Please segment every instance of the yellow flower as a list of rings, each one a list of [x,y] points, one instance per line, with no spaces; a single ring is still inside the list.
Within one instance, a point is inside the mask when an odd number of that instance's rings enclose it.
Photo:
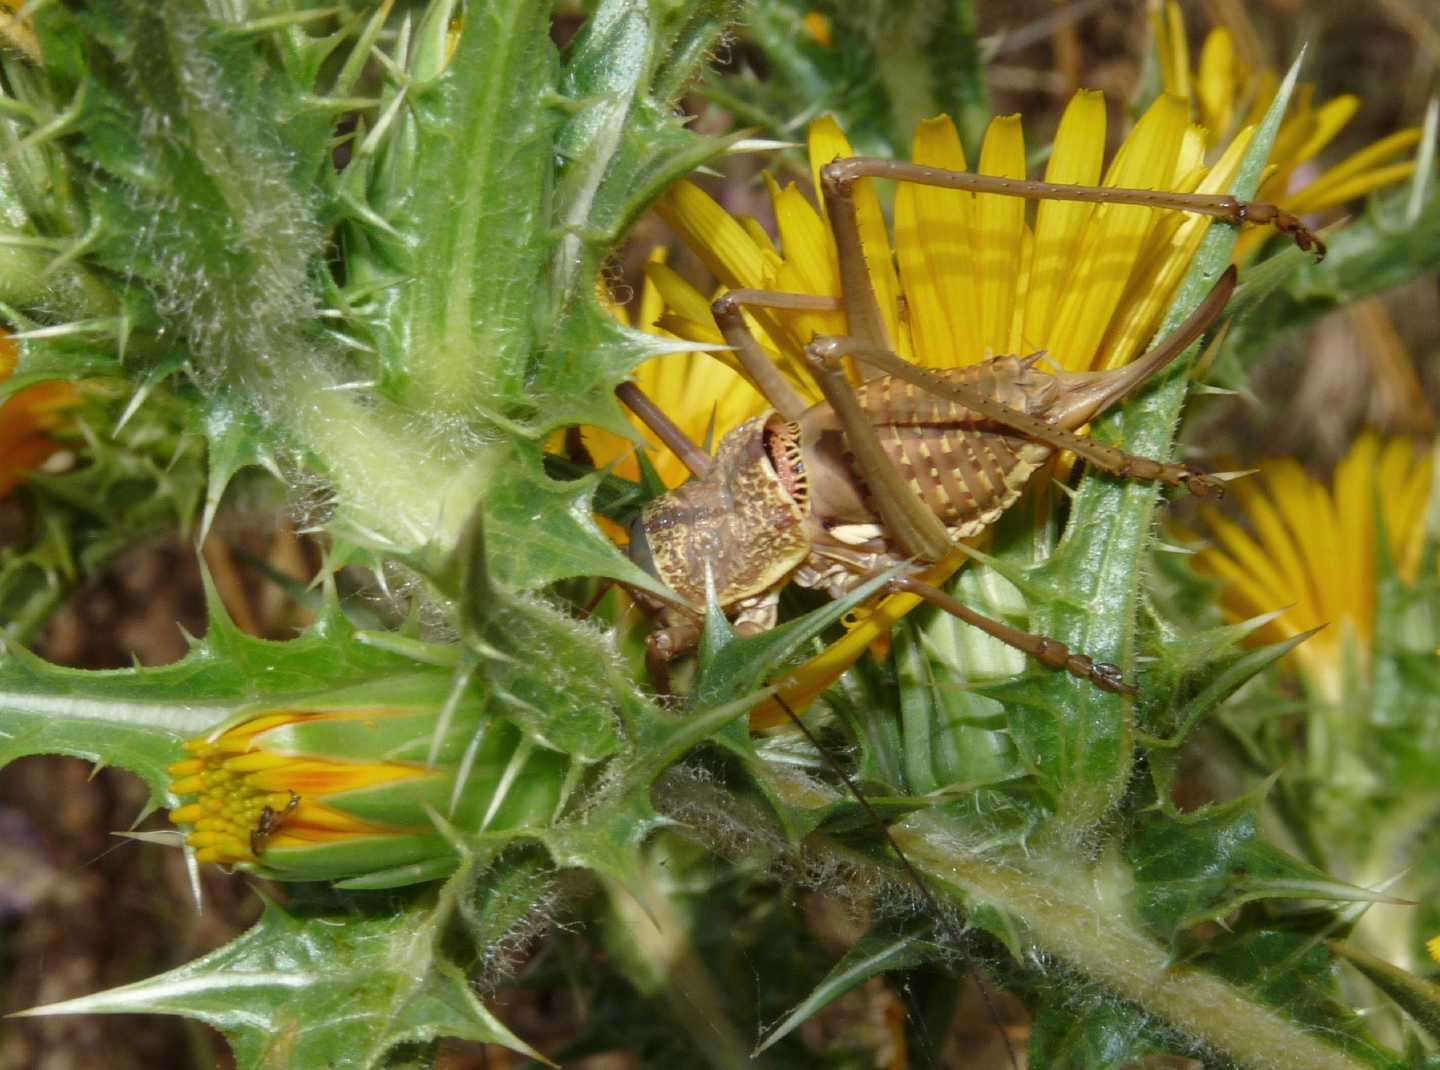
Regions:
[[[872,179],[857,184],[857,207],[866,260],[888,333],[902,357],[928,367],[959,367],[992,356],[1046,350],[1065,369],[1104,369],[1129,363],[1151,339],[1211,220],[1143,207],[1044,201],[1030,218],[1025,201],[903,184],[897,188],[893,246]],[[799,189],[768,181],[780,238],[777,244],[754,220],[733,218],[695,184],[680,182],[661,200],[658,211],[723,286],[840,297],[837,252],[823,215]],[[1103,166],[1107,108],[1100,92],[1077,92],[1064,113],[1044,177],[1050,181],[1194,192],[1226,191],[1255,132],[1243,129],[1213,166],[1205,166],[1203,133],[1191,123],[1186,99],[1163,94],[1137,123],[1108,167]],[[820,393],[806,372],[803,350],[814,334],[844,334],[844,313],[760,310],[747,317],[758,340],[804,397],[817,400]],[[784,692],[793,706],[809,702],[919,600],[898,594],[879,604],[850,634],[792,677]],[[666,302],[659,326],[685,339],[724,344],[707,297],[663,264],[646,269]],[[1025,178],[1025,149],[1019,116],[995,118],[983,141],[977,171],[990,175]],[[917,162],[964,171],[969,166],[950,118],[940,117],[920,124],[911,156]],[[854,154],[833,119],[814,122],[808,135],[812,175],[831,159]],[[940,582],[964,560],[959,550],[929,572],[928,582]],[[676,394],[671,413],[684,413],[685,396]]]
[[[1274,163],[1256,194],[1256,200],[1274,203],[1295,215],[1306,215],[1332,208],[1409,177],[1414,172],[1415,160],[1401,158],[1420,141],[1421,130],[1417,127],[1399,130],[1313,176],[1306,167],[1333,141],[1354,115],[1361,102],[1349,93],[1316,105],[1313,85],[1298,87],[1279,130],[1271,158]],[[1234,35],[1225,26],[1212,29],[1203,44],[1198,67],[1192,70],[1188,44],[1179,5],[1171,0],[1154,19],[1164,90],[1191,99],[1196,118],[1204,126],[1207,146],[1221,144],[1238,122],[1255,123],[1272,102],[1279,80],[1273,71],[1249,66],[1239,54]],[[1234,255],[1238,261],[1267,237],[1263,230],[1243,234]]]
[[[21,480],[25,472],[35,469],[63,446],[48,435],[65,422],[64,412],[79,402],[79,393],[74,385],[62,382],[46,382],[18,391],[0,404],[0,498],[6,497]],[[0,329],[0,384],[4,383],[13,373],[18,358],[17,347],[9,334]]]
[[[1304,677],[1318,695],[1334,702],[1342,695],[1347,647],[1365,670],[1375,631],[1376,593],[1380,549],[1376,526],[1377,507],[1389,555],[1402,579],[1413,582],[1420,564],[1433,468],[1433,459],[1402,438],[1385,442],[1368,433],[1360,437],[1337,467],[1331,487],[1323,485],[1290,459],[1262,463],[1259,480],[1244,480],[1236,486],[1241,506],[1254,534],[1212,508],[1203,514],[1216,543],[1196,556],[1197,567],[1225,581],[1221,604],[1226,617],[1237,622],[1282,608],[1286,611],[1254,633],[1258,641],[1278,641],[1322,625],[1329,626],[1296,649],[1294,656]]]
[[[1440,934],[1426,942],[1426,947],[1432,958],[1438,963],[1440,963]]]

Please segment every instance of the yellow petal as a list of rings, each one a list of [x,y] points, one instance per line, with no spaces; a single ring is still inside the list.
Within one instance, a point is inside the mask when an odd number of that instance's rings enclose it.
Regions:
[[[1238,593],[1243,594],[1253,608],[1252,615],[1288,606],[1297,601],[1268,546],[1263,548],[1237,524],[1213,511],[1206,514],[1207,523],[1216,536],[1223,551],[1209,551],[1201,555],[1206,565],[1213,565],[1217,557],[1227,557],[1235,567],[1232,578]]]
[[[1341,163],[1327,170],[1317,179],[1305,187],[1299,196],[1307,198],[1324,191],[1328,187],[1342,184],[1391,162],[1417,144],[1421,136],[1420,128],[1408,128],[1387,136],[1348,157]]]
[[[998,355],[1007,352],[1016,308],[1016,284],[1020,274],[1025,216],[1025,201],[1016,197],[997,194],[982,194],[975,197],[976,226],[975,233],[982,347],[986,353]],[[995,117],[987,130],[982,146],[979,168],[981,174],[1018,179],[1025,179],[1025,153],[1020,115]]]
[[[1352,95],[1343,95],[1327,102],[1319,108],[1309,112],[1301,122],[1294,123],[1297,134],[1302,130],[1304,136],[1287,136],[1287,130],[1283,127],[1270,159],[1283,162],[1275,175],[1263,183],[1257,196],[1261,200],[1284,201],[1288,194],[1294,173],[1299,166],[1313,158],[1329,144],[1354,115],[1359,106],[1359,99]]]
[[[1024,335],[1024,311],[1027,305],[1034,253],[1035,239],[1029,224],[1022,225],[1021,238],[1020,271],[1016,281],[1010,333],[1003,351],[1008,354],[1022,354],[1026,349]]]
[[[800,190],[792,183],[782,189],[768,173],[765,178],[770,194],[785,261],[794,267],[805,288],[801,292],[818,295],[840,296],[840,283],[833,242],[824,220]]]
[[[895,217],[897,258],[904,289],[917,360],[926,367],[949,368],[974,363],[984,355],[979,331],[974,258],[974,198],[969,192],[901,182],[896,193]],[[959,171],[969,170],[956,129],[947,115],[920,123],[913,141],[912,158],[916,163]]]
[[[1327,186],[1322,190],[1306,189],[1292,200],[1285,206],[1294,213],[1304,215],[1351,201],[1364,196],[1370,192],[1403,182],[1415,173],[1416,162],[1412,160],[1394,164],[1358,175],[1344,182]]]
[[[1151,225],[1152,209],[1140,206],[1107,204],[1098,207],[1090,218],[1083,237],[1083,247],[1071,284],[1063,293],[1050,339],[1050,350],[1064,367],[1075,370],[1091,367],[1129,279]],[[1104,180],[1106,186],[1148,189],[1163,188],[1171,180],[1188,125],[1188,101],[1165,94],[1157,99],[1127,138]]]
[[[1299,621],[1303,630],[1321,623],[1306,573],[1303,555],[1280,514],[1265,493],[1250,484],[1240,483],[1240,496],[1242,505],[1256,531],[1260,541],[1283,578],[1283,604],[1294,604],[1294,619]]]
[[[657,212],[723,285],[730,288],[763,288],[766,283],[764,255],[744,227],[699,187],[687,180],[676,183],[656,205]]]
[[[1296,462],[1286,459],[1267,466],[1263,474],[1270,491],[1270,496],[1289,533],[1298,558],[1299,572],[1309,604],[1309,617],[1316,623],[1336,621],[1334,609],[1337,600],[1332,589],[1334,563],[1324,561],[1321,526],[1327,518],[1316,494],[1323,491]]]
[[[389,763],[339,763],[322,759],[287,759],[285,766],[262,769],[246,776],[246,785],[258,791],[293,791],[304,798],[336,794],[363,789],[399,780],[427,775],[423,769]]]
[[[1346,94],[1325,102],[1322,106],[1314,111],[1314,123],[1307,138],[1287,156],[1295,163],[1307,162],[1325,148],[1352,119],[1359,107],[1359,98],[1351,94]]]
[[[771,236],[760,221],[751,216],[746,215],[737,217],[743,228],[767,260],[779,260],[779,253]],[[767,173],[766,178],[770,179]]]
[[[1254,601],[1256,590],[1252,584],[1250,574],[1230,557],[1217,552],[1212,552],[1203,556],[1199,563],[1205,569],[1226,583],[1222,599],[1226,612],[1233,619],[1246,620],[1277,608],[1273,603],[1267,605]],[[1255,641],[1264,642],[1280,640],[1291,637],[1303,630],[1296,622],[1296,613],[1287,611],[1265,625],[1256,633]]]
[[[873,179],[864,179],[854,184],[853,195],[862,248],[883,325],[888,337],[888,344],[902,356],[909,358],[899,326],[899,283],[894,267],[888,233]],[[827,115],[811,123],[809,137],[810,163],[818,199],[824,204],[819,172],[821,167],[837,158],[849,157],[855,154],[834,119]]]
[[[1062,290],[1073,284],[1072,271],[1080,252],[1079,238],[1096,205],[1072,201],[1046,200],[1039,203],[1036,218],[1034,252],[1026,301],[1022,350],[1048,349],[1051,342],[1050,331]],[[1044,180],[1051,182],[1094,185],[1100,181],[1106,137],[1106,108],[1103,92],[1082,90],[1073,95],[1058,128]]]
[[[1122,366],[1135,359],[1154,334],[1212,221],[1210,217],[1185,213],[1165,213],[1167,217],[1158,228],[1158,237],[1146,236],[1147,249],[1132,276],[1095,361],[1095,366],[1106,369]],[[1229,188],[1255,132],[1253,126],[1241,132],[1194,189],[1202,193],[1221,193]],[[1191,188],[1192,175],[1174,185],[1177,190],[1185,191]]]
[[[640,302],[637,312],[635,326],[643,331],[654,333],[656,322],[664,310],[665,304],[664,298],[648,272],[643,278]],[[662,245],[654,248],[647,259],[648,264],[664,265],[668,255],[668,248]]]
[[[1434,458],[1428,452],[1416,463],[1411,445],[1407,440],[1397,439],[1386,443],[1379,460],[1377,477],[1380,489],[1380,505],[1391,556],[1401,577],[1411,583],[1417,573],[1424,542],[1426,513],[1429,502]]]
[[[785,259],[777,270],[773,285],[778,291],[839,298],[841,289],[833,241],[823,219],[800,190],[792,184],[782,189],[767,174],[766,181],[769,188]],[[815,335],[838,335],[846,332],[844,312],[772,312],[767,320],[757,309],[756,315],[777,328],[770,333],[781,342],[784,368],[791,378],[808,383],[809,373],[803,349]],[[807,386],[807,394],[818,396],[813,386]]]
[[[666,312],[654,321],[666,331],[694,341],[724,345],[724,339],[714,321],[710,308],[710,301],[682,277],[665,264],[650,263],[643,267],[647,283],[652,285],[661,298]],[[687,326],[685,330],[677,330],[665,322],[679,320]]]
[[[1237,90],[1238,69],[1233,38],[1226,27],[1216,27],[1209,32],[1202,47],[1197,82],[1197,92],[1201,121],[1208,131],[1207,143],[1213,146],[1226,136],[1233,124]]]
[[[1173,0],[1167,0],[1162,10],[1152,14],[1152,28],[1155,36],[1164,92],[1186,98],[1190,97],[1190,65],[1187,36],[1185,30],[1183,14],[1179,4]]]
[[[1346,611],[1362,635],[1367,636],[1373,631],[1375,604],[1375,540],[1378,502],[1376,496],[1378,441],[1373,434],[1362,434],[1355,442],[1335,470],[1333,482],[1336,519],[1340,530],[1340,550],[1346,558],[1334,564]]]

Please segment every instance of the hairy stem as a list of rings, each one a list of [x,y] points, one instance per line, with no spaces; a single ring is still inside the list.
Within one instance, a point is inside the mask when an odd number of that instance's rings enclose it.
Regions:
[[[1111,874],[1063,860],[1032,855],[1022,867],[976,857],[946,837],[937,827],[914,820],[891,831],[895,841],[919,871],[941,882],[939,889],[989,904],[1022,920],[1036,948],[1060,959],[1156,1017],[1168,1021],[1188,1035],[1244,1065],[1269,1070],[1357,1070],[1364,1065],[1316,1038],[1300,1025],[1217,976],[1173,962],[1165,949],[1144,932],[1125,907],[1123,890]]]

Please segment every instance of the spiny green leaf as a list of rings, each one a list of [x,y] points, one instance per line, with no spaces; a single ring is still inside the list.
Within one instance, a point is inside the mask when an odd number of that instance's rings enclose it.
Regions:
[[[382,1065],[393,1047],[450,1036],[505,1046],[536,1059],[542,1058],[517,1038],[482,1004],[459,969],[440,955],[438,947],[446,913],[420,897],[403,904],[390,900],[371,913],[338,911],[291,913],[269,900],[257,926],[222,949],[160,976],[109,991],[32,1010],[28,1014],[160,1013],[182,1015],[206,1022],[226,1034],[241,1070],[276,1070],[322,1066],[340,1070],[365,1070]]]
[[[746,123],[758,125],[773,137],[790,137],[804,117],[831,113],[860,150],[895,157],[905,156],[917,123],[942,112],[955,118],[973,161],[990,114],[974,5],[970,0],[941,4],[907,0],[847,2],[804,0],[762,0],[751,5],[748,27],[770,66],[767,79],[714,78],[705,89]],[[805,18],[819,15],[829,27],[829,42],[810,35]]]
[[[1327,1043],[1358,1065],[1394,1070],[1400,1062],[1394,1055],[1378,1047],[1368,1031],[1364,1019],[1340,1000],[1334,960],[1324,941],[1312,933],[1300,931],[1259,930],[1236,935],[1218,953],[1204,957],[1205,966],[1245,988],[1271,1006],[1282,1009],[1288,1019],[1311,1034],[1325,1037]]]
[[[1148,811],[1139,822],[1125,847],[1134,869],[1137,909],[1147,924],[1173,942],[1181,938],[1189,927],[1228,916],[1248,902],[1273,899],[1310,899],[1335,902],[1368,902],[1389,900],[1386,896],[1338,881],[1258,837],[1256,811],[1262,799],[1249,797],[1177,817],[1165,816],[1162,811]]]
[[[150,789],[149,808],[165,805],[168,795],[167,766],[181,757],[180,742],[207,733],[245,705],[268,699],[277,704],[345,682],[355,683],[415,670],[413,663],[355,643],[349,626],[333,610],[302,637],[281,644],[255,639],[240,633],[213,604],[210,631],[180,662],[167,666],[101,672],[69,669],[53,665],[12,644],[0,660],[0,766],[25,755],[51,753],[66,754],[130,770],[143,777]]]
[[[1145,689],[1146,696],[1157,695],[1159,702],[1146,708],[1145,734],[1149,747],[1178,747],[1204,718],[1248,682],[1316,633],[1310,630],[1283,641],[1248,649],[1238,646],[1239,642],[1257,626],[1251,622],[1208,630],[1197,635],[1176,637],[1162,648],[1160,674],[1152,670]]]
[[[1084,477],[1072,503],[1071,518],[1053,556],[1039,574],[1068,598],[1036,606],[1035,629],[1099,660],[1127,666],[1133,653],[1136,602],[1143,554],[1148,545],[1158,493],[1154,485],[1089,473]],[[1025,708],[1012,717],[1011,730],[1019,746],[1030,753],[1054,791],[1061,823],[1073,832],[1093,825],[1114,805],[1129,778],[1134,730],[1129,700],[1119,695],[1098,693],[1094,686],[1059,673],[1035,683],[1023,696]],[[1185,395],[1187,359],[1183,358],[1157,383],[1096,423],[1094,437],[1144,457],[1167,457]],[[1231,226],[1211,225],[1156,335],[1164,338],[1198,304],[1228,262],[1237,234]],[[1254,195],[1300,68],[1296,61],[1241,161],[1232,189],[1238,197]]]
[[[589,285],[589,274],[576,269],[593,266],[593,254],[617,242],[637,213],[674,181],[719,152],[727,142],[686,132],[672,107],[694,64],[741,10],[737,0],[708,0],[670,7],[643,9],[624,0],[606,0],[598,5],[571,46],[560,89],[573,111],[555,140],[563,160],[556,200],[562,239],[554,269],[559,307],[569,304],[578,291],[577,284]],[[576,254],[588,244],[592,257],[581,259]]]
[[[747,637],[733,636],[722,642],[710,637],[707,656],[701,659],[698,678],[690,699],[691,709],[700,711],[733,701],[753,692],[762,685],[766,676],[832,624],[884,586],[892,575],[885,572],[863,583],[840,599],[836,599],[801,617],[758,635]]]
[[[1077,979],[1065,978],[1072,983],[1044,986],[1027,1050],[1030,1064],[1054,1070],[1117,1070],[1142,1064],[1146,1056],[1182,1050],[1188,1046],[1182,1035],[1148,1018],[1135,1007],[1117,999],[1096,986],[1071,987]]]
[[[944,949],[914,933],[897,933],[886,930],[873,930],[858,941],[835,966],[814,991],[781,1022],[775,1026],[755,1049],[753,1055],[758,1056],[836,999],[874,977],[887,972],[912,968],[946,955]]]

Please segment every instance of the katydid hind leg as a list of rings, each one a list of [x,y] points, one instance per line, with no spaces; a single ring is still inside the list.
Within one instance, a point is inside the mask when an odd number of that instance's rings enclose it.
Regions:
[[[858,397],[841,370],[841,360],[847,353],[867,349],[857,338],[822,338],[814,340],[806,350],[817,382],[835,414],[858,467],[875,501],[889,537],[895,540],[905,553],[932,561],[939,561],[952,547],[947,527],[900,473],[887,455]]]
[[[998,177],[882,158],[857,156],[837,158],[819,170],[827,204],[841,202],[856,182],[870,177],[977,193],[1018,197],[1030,200],[1058,200],[1100,204],[1131,205],[1185,212],[1218,218],[1236,227],[1246,223],[1272,226],[1292,239],[1301,250],[1314,251],[1319,261],[1326,255],[1326,244],[1297,217],[1272,203],[1246,201],[1229,194],[1184,193],[1173,191],[1078,185]]]
[[[1085,654],[1072,652],[1066,644],[1044,635],[1024,631],[975,611],[941,589],[907,577],[899,577],[890,581],[890,589],[915,594],[960,620],[1025,653],[1049,668],[1065,671],[1106,691],[1132,695],[1136,693],[1135,687],[1126,681],[1120,668],[1110,663],[1097,661]]]

